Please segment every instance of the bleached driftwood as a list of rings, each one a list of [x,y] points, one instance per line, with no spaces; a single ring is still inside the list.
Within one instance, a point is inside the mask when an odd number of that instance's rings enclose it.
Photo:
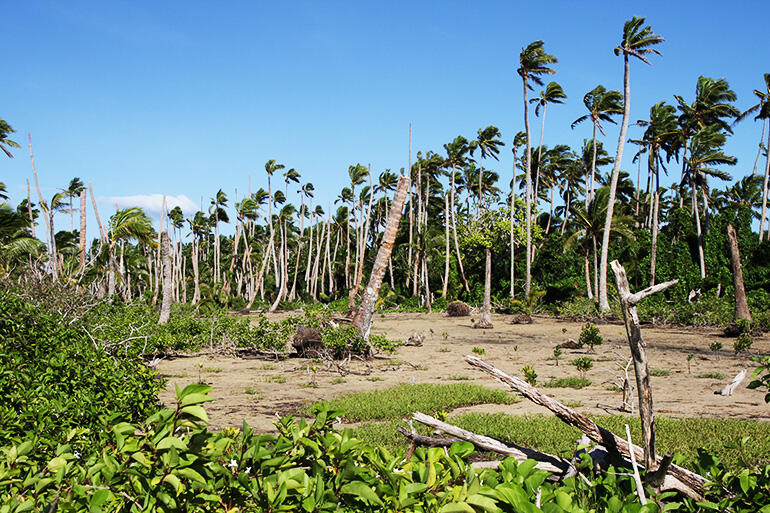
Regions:
[[[743,382],[746,377],[747,373],[746,369],[744,369],[734,377],[732,381],[720,390],[715,392],[715,394],[725,396],[731,396],[734,392],[737,387]]]
[[[531,449],[508,444],[486,436],[476,434],[441,421],[423,413],[415,412],[411,418],[416,421],[460,439],[471,442],[477,447],[506,456],[512,457],[520,462],[532,459],[537,462],[537,468],[559,475],[574,473],[574,466],[566,459]]]
[[[643,461],[644,455],[643,449],[635,445],[630,445],[627,441],[608,430],[597,425],[594,421],[571,409],[554,399],[541,392],[521,379],[507,374],[499,369],[475,356],[468,355],[464,358],[469,364],[486,372],[509,386],[514,390],[530,400],[553,411],[562,421],[583,431],[590,439],[604,447],[610,452],[618,454],[624,458],[629,459],[632,451],[637,460]],[[694,498],[702,497],[704,486],[707,482],[705,478],[684,468],[671,464],[660,489],[674,489]],[[655,456],[656,468],[665,463],[663,458]]]

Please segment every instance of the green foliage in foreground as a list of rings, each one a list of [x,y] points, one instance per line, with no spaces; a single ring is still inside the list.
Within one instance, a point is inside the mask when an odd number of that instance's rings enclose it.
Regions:
[[[488,389],[479,385],[465,384],[442,385],[438,384],[403,384],[397,386],[381,390],[348,394],[329,401],[330,408],[341,411],[341,417],[348,421],[365,421],[379,419],[400,419],[416,411],[428,412],[430,413],[448,409],[479,404],[512,404],[518,401],[517,397],[505,391]]]
[[[116,422],[141,420],[159,408],[157,394],[164,383],[136,359],[113,357],[87,336],[81,323],[53,315],[9,292],[3,290],[0,294],[0,446],[34,439],[37,453],[48,454],[69,432],[70,442],[75,448],[103,440],[105,428]]]
[[[286,417],[276,423],[280,435],[256,435],[245,423],[241,431],[230,429],[215,434],[206,429],[208,418],[202,404],[210,400],[208,385],[191,385],[177,392],[176,407],[155,413],[142,423],[118,423],[109,432],[110,441],[81,455],[69,442],[58,446],[55,455],[40,456],[33,437],[0,447],[0,511],[7,513],[30,511],[135,511],[186,512],[221,511],[295,511],[316,512],[351,511],[498,512],[657,512],[665,502],[665,510],[696,511],[717,510],[754,511],[770,498],[770,466],[755,472],[747,469],[734,473],[725,471],[713,457],[702,453],[696,466],[715,481],[704,502],[696,503],[669,492],[659,495],[647,490],[653,501],[644,509],[637,501],[629,473],[595,472],[589,456],[582,456],[577,463],[584,478],[573,477],[556,484],[547,481],[548,473],[535,469],[533,460],[521,463],[506,458],[497,469],[475,470],[467,461],[475,449],[467,442],[454,443],[446,453],[443,448],[417,449],[408,461],[384,448],[374,448],[352,436],[351,430],[335,431],[332,426],[336,412],[321,404],[311,423]]]

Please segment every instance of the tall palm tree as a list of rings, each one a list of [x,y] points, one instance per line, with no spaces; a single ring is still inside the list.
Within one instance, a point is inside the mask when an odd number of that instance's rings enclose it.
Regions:
[[[449,203],[449,213],[453,234],[454,242],[459,269],[466,293],[470,293],[469,285],[465,276],[459,245],[457,233],[457,228],[455,202],[458,168],[464,168],[467,163],[467,155],[470,149],[469,144],[466,138],[462,136],[457,136],[452,142],[443,145],[445,151],[447,155],[445,162],[445,166],[449,167],[450,180]]]
[[[477,133],[477,138],[470,143],[469,148],[472,157],[477,149],[479,152],[479,167],[481,171],[479,174],[478,191],[477,216],[482,202],[482,188],[483,190],[482,180],[484,176],[483,167],[483,160],[487,157],[491,157],[498,161],[499,148],[504,145],[503,141],[500,139],[501,135],[500,130],[492,124],[483,129],[479,129]]]
[[[765,150],[770,147],[770,130],[766,130],[768,124],[770,121],[770,73],[765,73],[763,77],[765,86],[764,90],[756,89],[753,91],[759,102],[752,106],[736,118],[737,122],[752,114],[756,114],[754,120],[763,120],[763,129],[759,144],[759,151],[754,166],[754,171],[756,171],[757,163],[762,152],[763,140],[765,132],[769,133]],[[766,152],[766,158],[764,178],[762,189],[762,202],[760,222],[759,237],[760,242],[764,240],[765,226],[767,218],[767,208],[768,190],[770,175],[770,152]]]
[[[9,148],[20,148],[19,144],[7,138],[11,134],[16,132],[4,119],[0,118],[0,149],[10,158],[14,158]]]
[[[652,188],[653,192],[651,200],[652,235],[651,250],[650,286],[654,285],[656,272],[657,242],[660,207],[660,193],[659,172],[661,168],[665,171],[660,152],[664,150],[669,158],[673,154],[676,142],[677,121],[675,115],[676,109],[662,101],[650,108],[649,120],[638,120],[636,124],[646,128],[641,141],[648,146],[648,173],[652,178]]]
[[[214,283],[221,281],[220,255],[219,221],[229,223],[229,218],[225,209],[227,205],[228,199],[227,195],[220,188],[214,197],[210,199],[210,213],[215,229],[214,252]]]
[[[564,92],[561,85],[551,80],[537,97],[531,99],[530,102],[535,104],[535,116],[539,116],[542,108],[541,128],[538,152],[538,162],[540,162],[542,157],[543,138],[544,134],[546,112],[546,108],[549,103],[563,104],[567,96]],[[540,175],[540,165],[536,169],[535,178],[534,197],[538,198]]]
[[[555,74],[555,70],[548,65],[559,62],[556,57],[547,53],[544,48],[544,41],[537,40],[524,47],[520,53],[520,67],[516,70],[522,79],[523,89],[524,115],[526,139],[525,170],[526,190],[525,200],[526,204],[526,263],[525,296],[529,297],[531,286],[531,270],[532,256],[531,233],[531,204],[532,200],[531,181],[531,136],[528,116],[529,112],[528,91],[534,89],[532,84],[543,85],[541,76],[549,74]]]
[[[512,141],[512,152],[513,156],[512,175],[509,200],[510,214],[509,238],[510,250],[510,297],[513,299],[515,295],[515,232],[514,228],[515,210],[516,186],[516,170],[519,163],[517,156],[517,149],[522,146],[526,146],[527,140],[527,134],[520,130],[514,137]]]
[[[272,258],[273,267],[277,284],[279,281],[279,272],[278,263],[275,252],[275,230],[273,218],[273,210],[274,198],[271,183],[272,174],[285,168],[284,164],[280,164],[274,159],[270,159],[265,164],[265,169],[268,181],[268,207],[269,211],[268,222],[270,230],[270,237],[269,241],[270,255]]]
[[[607,295],[607,271],[610,233],[613,216],[616,191],[630,114],[630,57],[634,57],[650,65],[646,56],[652,53],[661,54],[653,47],[665,40],[660,36],[655,34],[649,26],[644,26],[645,18],[635,16],[625,23],[620,44],[614,50],[615,55],[623,55],[624,63],[624,110],[610,186],[607,213],[603,235],[600,266],[599,308],[603,311],[609,311],[610,308]]]
[[[74,177],[70,182],[68,186],[64,191],[68,197],[69,201],[70,208],[68,209],[70,213],[70,218],[71,224],[70,231],[74,231],[74,216],[73,214],[75,209],[73,203],[73,198],[80,195],[81,191],[85,190],[84,184],[78,177]]]
[[[119,272],[115,256],[115,246],[119,243],[123,244],[132,240],[146,245],[151,243],[156,236],[151,221],[141,208],[131,207],[116,212],[110,219],[108,225],[108,253],[109,265],[108,288],[108,296],[112,297],[116,290],[116,274]]]
[[[606,136],[601,122],[617,123],[611,116],[623,113],[623,108],[620,102],[622,98],[622,94],[616,90],[607,91],[603,85],[599,85],[584,95],[583,102],[588,112],[574,121],[571,126],[574,130],[575,126],[585,121],[590,120],[592,124],[593,133],[592,140],[592,162],[590,170],[590,175],[586,174],[586,204],[590,203],[594,193],[595,185],[594,181],[596,174],[597,144],[597,129],[602,136]]]

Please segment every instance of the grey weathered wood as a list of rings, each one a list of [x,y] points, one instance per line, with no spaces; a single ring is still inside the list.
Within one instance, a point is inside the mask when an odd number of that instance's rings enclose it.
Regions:
[[[416,411],[411,418],[416,421],[460,439],[468,441],[480,448],[511,457],[520,462],[532,459],[537,462],[537,468],[556,474],[563,475],[573,470],[573,465],[566,459],[531,449],[507,444],[486,436],[476,434],[438,420],[428,415]]]
[[[629,458],[632,450],[639,461],[645,457],[643,449],[635,445],[630,446],[628,442],[617,436],[610,431],[597,425],[595,422],[536,389],[521,379],[507,374],[499,369],[475,356],[468,355],[464,357],[467,363],[488,373],[508,385],[514,390],[530,400],[551,410],[564,422],[576,427],[582,431],[593,441],[605,447],[608,451],[619,454],[625,458]],[[669,470],[669,474],[673,479],[667,481],[666,489],[676,489],[692,497],[701,497],[706,480],[704,477],[681,467],[672,464]],[[656,462],[662,462],[662,458],[656,456]]]
[[[714,393],[724,396],[731,396],[737,387],[743,382],[746,377],[747,373],[746,369],[743,369],[740,373],[735,376],[732,381],[719,391]]]
[[[631,293],[625,270],[616,259],[610,264],[614,273],[624,319],[627,336],[633,359],[637,385],[642,432],[645,454],[644,458],[645,466],[650,473],[657,468],[656,459],[653,399],[647,358],[636,308],[636,304],[646,297],[663,290],[675,284],[677,280],[656,285],[647,288],[635,294]]]
[[[735,294],[735,320],[741,319],[745,319],[751,322],[752,316],[747,301],[744,285],[741,260],[737,238],[735,230],[732,225],[728,225],[727,230],[730,252],[731,263],[733,274]]]

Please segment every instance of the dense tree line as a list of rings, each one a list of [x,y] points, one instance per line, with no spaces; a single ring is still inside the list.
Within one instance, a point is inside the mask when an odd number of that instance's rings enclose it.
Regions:
[[[598,85],[583,96],[586,111],[571,126],[587,133],[581,147],[545,143],[546,111],[566,101],[568,95],[558,83],[542,79],[555,73],[556,57],[548,53],[544,41],[536,41],[521,49],[518,73],[523,82],[524,128],[507,143],[497,126],[482,127],[470,139],[460,135],[437,149],[417,153],[407,169],[412,184],[381,294],[384,303],[406,302],[430,308],[437,298],[457,299],[502,304],[539,296],[552,303],[582,296],[596,301],[600,310],[609,310],[607,262],[617,258],[626,266],[631,283],[640,287],[676,277],[682,281],[670,296],[682,301],[691,292],[724,294],[732,287],[726,226],[736,227],[749,296],[770,304],[770,244],[766,240],[770,129],[770,74],[765,74],[750,109],[736,107],[737,95],[726,80],[699,76],[692,96],[675,95],[650,107],[647,119],[630,120],[632,60],[646,62],[663,40],[639,17],[625,23],[615,54],[623,58],[623,92]],[[120,209],[102,224],[91,193],[100,236],[88,245],[84,237],[88,190],[78,177],[50,198],[41,196],[35,173],[36,201],[31,192],[16,208],[4,203],[0,209],[0,273],[4,278],[23,279],[31,274],[70,281],[101,296],[198,303],[212,302],[233,308],[276,308],[297,301],[328,302],[345,298],[351,307],[369,272],[381,239],[399,173],[358,164],[348,166],[348,180],[336,198],[319,201],[299,171],[272,159],[264,165],[265,186],[233,199],[222,189],[211,195],[209,209],[193,212],[165,208],[158,229],[140,208]],[[724,152],[735,122],[752,119],[762,124],[759,148],[751,174],[720,188],[718,182],[729,182],[736,158]],[[19,145],[11,140],[13,128],[0,119],[0,148],[10,157]],[[489,169],[509,143],[515,163],[509,174]],[[614,156],[603,146],[609,124],[621,124]],[[635,177],[620,167],[627,142],[634,146]],[[54,231],[54,220],[69,213],[71,230]],[[538,135],[532,132],[530,105],[541,122]],[[660,184],[660,171],[676,178],[670,188]],[[222,224],[234,226],[234,235],[222,235]],[[756,219],[760,232],[751,232]],[[74,213],[80,213],[77,230]]]

